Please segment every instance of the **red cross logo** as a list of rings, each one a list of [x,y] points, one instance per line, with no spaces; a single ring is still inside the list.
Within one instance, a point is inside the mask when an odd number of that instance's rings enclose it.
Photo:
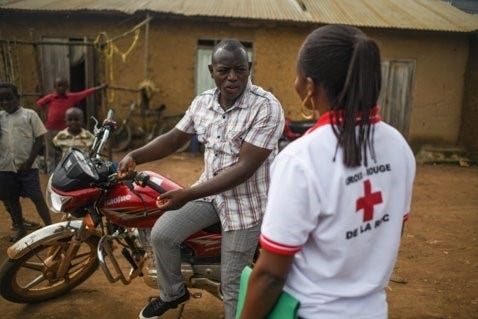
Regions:
[[[374,205],[382,203],[382,199],[381,192],[377,192],[371,193],[371,184],[369,179],[364,182],[364,189],[365,195],[356,201],[356,212],[362,209],[364,210],[363,221],[366,222],[372,219],[373,217]]]

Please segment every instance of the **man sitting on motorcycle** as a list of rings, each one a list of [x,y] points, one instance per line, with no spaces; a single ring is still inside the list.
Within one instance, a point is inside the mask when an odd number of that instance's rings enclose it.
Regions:
[[[225,319],[231,319],[235,317],[241,270],[251,263],[257,246],[261,223],[266,203],[269,180],[269,167],[277,152],[278,140],[284,127],[284,116],[280,102],[270,93],[250,82],[250,64],[245,48],[238,40],[222,40],[214,49],[209,69],[217,87],[202,93],[194,99],[183,118],[172,130],[126,155],[119,163],[119,177],[123,176],[140,164],[163,158],[173,153],[196,134],[200,143],[205,147],[204,159],[206,168],[198,181],[191,187],[165,193],[157,200],[158,208],[168,211],[157,220],[152,230],[151,239],[156,261],[160,297],[153,300],[142,309],[139,318],[158,318],[169,309],[175,308],[189,299],[189,293],[185,286],[181,271],[180,244],[193,233],[220,221],[222,226],[221,267],[221,278],[225,307]]]

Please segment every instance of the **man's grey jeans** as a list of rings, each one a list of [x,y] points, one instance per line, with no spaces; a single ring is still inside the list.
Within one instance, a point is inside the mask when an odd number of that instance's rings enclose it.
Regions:
[[[180,209],[167,212],[157,220],[152,230],[151,239],[156,265],[161,299],[165,301],[172,301],[183,295],[185,291],[184,280],[181,273],[181,267],[180,244],[191,235],[203,228],[213,225],[219,221],[218,213],[212,203],[203,201],[194,201],[188,203]],[[260,224],[248,229],[222,232],[221,261],[221,285],[224,299],[225,319],[234,319],[236,311],[241,272],[246,265],[250,265],[257,247],[260,230]]]

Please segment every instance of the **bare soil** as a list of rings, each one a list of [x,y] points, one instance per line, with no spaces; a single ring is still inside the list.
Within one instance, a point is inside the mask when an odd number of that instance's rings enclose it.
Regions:
[[[462,167],[451,165],[418,165],[412,207],[412,215],[406,226],[394,275],[387,289],[389,302],[389,317],[393,319],[411,318],[462,319],[478,318],[478,167]],[[136,279],[128,287],[118,282],[113,284],[108,282],[101,269],[98,269],[92,277],[71,292],[57,299],[33,305],[15,304],[0,298],[1,317],[7,319],[28,318],[47,319],[84,318],[118,319],[135,318],[149,296],[157,295],[157,291],[146,286],[141,279]],[[167,159],[140,166],[139,169],[153,170],[170,177],[183,185],[190,185],[199,176],[203,166],[202,159],[184,153],[174,155]],[[191,300],[185,307],[182,318],[187,319],[198,319],[221,318],[223,314],[221,302],[205,291],[193,290],[202,294],[201,298]],[[9,216],[0,205],[0,216],[5,220],[0,226],[0,261],[6,259],[6,249],[9,245],[8,237],[11,233]],[[26,199],[21,201],[27,218],[40,221],[30,201]],[[179,310],[173,310],[164,317],[167,319],[176,318]],[[47,175],[42,175],[42,184],[46,185]],[[54,220],[58,220],[60,216],[54,216]]]

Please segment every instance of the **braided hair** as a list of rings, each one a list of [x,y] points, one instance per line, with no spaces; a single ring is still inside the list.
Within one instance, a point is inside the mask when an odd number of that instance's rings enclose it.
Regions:
[[[322,84],[326,91],[331,109],[331,118],[340,115],[340,121],[332,121],[332,127],[337,140],[336,150],[341,147],[344,153],[343,163],[348,167],[355,167],[362,164],[367,165],[367,148],[370,148],[371,156],[375,159],[373,144],[373,128],[370,121],[371,110],[376,106],[381,86],[381,75],[380,52],[377,44],[358,28],[342,25],[329,25],[318,28],[308,35],[299,53],[298,66],[305,76],[311,78],[317,86]],[[359,128],[356,130],[357,123]]]

